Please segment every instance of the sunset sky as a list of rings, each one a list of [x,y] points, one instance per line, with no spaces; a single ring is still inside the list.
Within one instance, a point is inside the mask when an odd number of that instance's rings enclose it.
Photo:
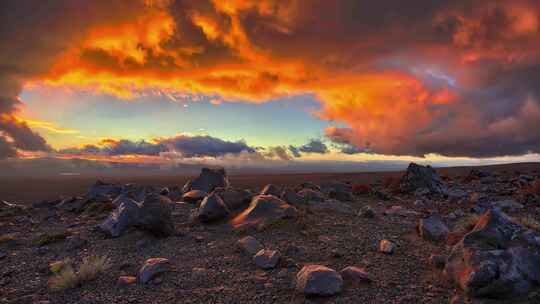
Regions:
[[[221,161],[281,162],[311,160],[342,161],[391,160],[421,160],[448,164],[466,161],[540,161],[540,18],[540,2],[536,0],[495,1],[446,0],[382,1],[335,0],[114,0],[100,1],[72,0],[57,1],[5,0],[0,2],[0,158],[9,160],[42,157],[122,161],[126,162]]]

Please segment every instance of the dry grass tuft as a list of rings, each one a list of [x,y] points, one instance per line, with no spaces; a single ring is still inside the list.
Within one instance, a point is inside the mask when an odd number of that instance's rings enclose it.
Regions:
[[[54,291],[60,291],[80,286],[82,283],[93,280],[110,268],[111,264],[109,258],[105,256],[91,256],[83,259],[78,271],[77,273],[71,265],[72,264],[64,265],[61,271],[50,280],[50,289]]]
[[[52,273],[57,274],[64,269],[72,264],[72,260],[69,258],[65,258],[65,259],[58,261],[53,262],[49,264],[49,268]]]

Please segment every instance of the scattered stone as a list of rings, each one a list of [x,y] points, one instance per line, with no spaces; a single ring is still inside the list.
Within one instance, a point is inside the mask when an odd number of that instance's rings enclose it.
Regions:
[[[120,288],[126,288],[133,285],[137,282],[137,278],[134,276],[120,276],[118,279],[117,283],[117,287]]]
[[[339,273],[332,269],[321,265],[306,265],[298,273],[296,277],[296,291],[303,293],[307,296],[331,296],[341,292],[343,284],[343,279]]]
[[[142,284],[146,284],[160,274],[169,271],[170,267],[170,263],[168,259],[164,258],[151,258],[146,260],[141,268],[140,267],[138,278]]]
[[[388,240],[384,239],[380,241],[379,246],[379,251],[386,254],[393,254],[395,250],[396,246],[395,244]]]
[[[240,250],[248,255],[252,256],[256,254],[264,248],[263,246],[258,240],[251,236],[247,236],[237,241],[237,245]]]
[[[184,187],[185,192],[192,190],[200,190],[209,193],[213,191],[214,189],[219,187],[226,188],[229,186],[229,182],[227,178],[226,173],[224,169],[215,169],[203,168],[200,174],[197,178],[192,181],[189,181]]]
[[[197,267],[193,267],[191,273],[191,275],[192,279],[197,280],[203,280],[208,276],[209,272],[206,268]]]
[[[200,206],[198,212],[198,218],[200,221],[205,223],[217,220],[222,219],[228,216],[230,212],[227,206],[223,201],[219,195],[213,193],[205,197]]]
[[[279,252],[275,250],[261,249],[253,258],[254,262],[256,266],[262,269],[270,269],[275,268],[281,256]]]
[[[193,190],[189,191],[182,196],[182,201],[186,202],[187,203],[196,204],[203,200],[207,195],[208,194],[204,191],[198,190]]]
[[[448,227],[444,223],[441,217],[437,214],[433,214],[427,218],[421,219],[418,225],[418,230],[421,237],[427,240],[438,242],[445,241],[448,235],[449,231]]]
[[[405,174],[401,179],[400,184],[400,188],[403,192],[410,193],[414,193],[417,189],[421,188],[425,188],[434,193],[442,194],[446,193],[447,189],[443,182],[439,176],[434,169],[430,166],[422,166],[414,163],[410,163]]]
[[[340,271],[340,274],[345,281],[349,281],[355,283],[361,283],[365,282],[368,283],[373,281],[373,278],[362,268],[361,268],[354,266],[348,266]]]
[[[269,225],[279,220],[296,218],[297,214],[297,210],[292,206],[277,198],[271,195],[258,195],[253,198],[248,208],[237,216],[232,221],[232,225],[236,228],[259,227]]]

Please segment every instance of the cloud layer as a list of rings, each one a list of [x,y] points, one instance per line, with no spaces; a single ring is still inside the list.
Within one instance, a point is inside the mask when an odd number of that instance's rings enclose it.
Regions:
[[[68,86],[131,98],[141,91],[152,88],[168,91],[185,91],[222,96],[224,101],[235,100],[258,103],[282,96],[311,93],[321,102],[320,118],[337,122],[336,126],[326,129],[325,134],[347,153],[370,151],[386,154],[420,156],[431,153],[453,156],[486,157],[540,152],[540,133],[536,132],[540,117],[540,4],[535,0],[495,1],[444,0],[440,1],[422,0],[408,1],[392,0],[375,2],[351,0],[329,1],[262,0],[256,1],[171,1],[164,1],[122,1],[56,1],[46,4],[4,0],[1,4],[0,51],[0,113],[7,118],[0,128],[5,156],[15,149],[47,150],[46,144],[24,124],[12,119],[18,105],[17,97],[24,81],[29,80],[55,86]],[[325,154],[326,148],[313,142],[303,147],[275,149],[272,153],[282,158],[304,152]],[[154,143],[121,143],[117,148],[159,153]],[[165,143],[188,153],[204,153],[184,142],[180,145]],[[219,155],[221,144],[212,153]]]

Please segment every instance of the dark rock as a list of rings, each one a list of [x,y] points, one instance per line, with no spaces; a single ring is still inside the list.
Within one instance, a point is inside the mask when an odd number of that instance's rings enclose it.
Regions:
[[[203,200],[207,195],[208,194],[204,191],[198,190],[191,190],[184,194],[183,193],[182,200],[183,201],[187,203],[196,204]]]
[[[348,202],[354,200],[354,197],[352,193],[352,186],[348,184],[340,182],[326,182],[321,185],[322,192],[326,194],[330,198],[336,199],[336,200]]]
[[[247,236],[237,241],[237,245],[240,250],[246,254],[250,256],[252,256],[256,254],[264,248],[262,244],[253,237],[251,236]]]
[[[525,240],[530,237],[524,228],[498,209],[492,209],[483,214],[472,231],[464,236],[462,240],[454,246],[446,264],[445,270],[450,279],[470,295],[477,297],[502,298],[510,298],[528,293],[532,287],[540,285],[540,248],[530,244]]]
[[[278,198],[282,198],[280,196],[282,193],[282,189],[272,184],[267,184],[262,190],[260,193],[260,195],[272,195]]]
[[[139,270],[138,279],[142,284],[146,284],[160,274],[161,274],[170,270],[170,263],[168,259],[164,258],[150,258],[145,261],[143,265]]]
[[[227,207],[231,210],[235,210],[239,209],[243,207],[249,203],[252,196],[250,192],[246,190],[234,189],[230,188],[226,189],[222,188],[217,188],[214,192],[220,196]]]
[[[221,187],[226,188],[229,186],[229,182],[227,178],[226,173],[224,169],[215,169],[203,168],[198,178],[188,182],[184,187],[185,192],[192,190],[199,190],[204,191],[208,193],[212,192],[216,188]]]
[[[414,163],[410,163],[405,174],[401,179],[400,184],[400,189],[404,192],[410,193],[414,193],[417,189],[422,188],[430,189],[428,190],[433,193],[444,194],[446,193],[447,189],[443,182],[439,176],[433,168],[429,166],[422,166]]]
[[[286,187],[282,193],[281,196],[284,201],[294,206],[298,206],[305,205],[306,203],[306,199],[298,194],[294,189],[287,187]]]
[[[297,210],[292,206],[277,198],[271,195],[258,195],[253,198],[248,208],[241,213],[232,220],[232,225],[236,228],[259,227],[272,224],[272,223],[282,219],[296,218],[297,214]]]
[[[113,237],[118,237],[129,228],[136,227],[150,232],[159,236],[167,236],[175,234],[175,230],[171,215],[171,207],[172,203],[167,197],[156,194],[151,194],[140,204],[132,200],[126,199],[119,207],[114,210],[104,222],[100,225],[100,229]]]
[[[122,193],[122,186],[114,184],[106,183],[102,181],[98,180],[88,191],[85,197],[90,200],[94,200],[113,199]]]
[[[449,231],[448,227],[446,226],[439,214],[434,214],[426,218],[419,220],[418,230],[421,237],[427,240],[438,242],[445,241],[448,235]]]
[[[334,270],[321,265],[306,265],[298,273],[296,277],[296,290],[308,296],[331,296],[341,292],[343,284],[343,280],[340,274]]]
[[[270,269],[275,268],[280,258],[280,253],[275,250],[271,250],[263,249],[254,255],[253,260],[257,267],[258,267],[262,269]]]
[[[317,185],[311,182],[305,182],[296,186],[294,190],[297,192],[299,192],[304,189],[309,189],[321,192],[322,191],[320,187]]]
[[[230,212],[227,206],[223,201],[219,195],[212,193],[204,198],[198,210],[198,219],[202,222],[210,222],[216,220],[222,219],[228,216]]]
[[[429,259],[431,264],[434,268],[439,269],[444,269],[444,268],[446,264],[446,256],[442,255],[432,254]]]

